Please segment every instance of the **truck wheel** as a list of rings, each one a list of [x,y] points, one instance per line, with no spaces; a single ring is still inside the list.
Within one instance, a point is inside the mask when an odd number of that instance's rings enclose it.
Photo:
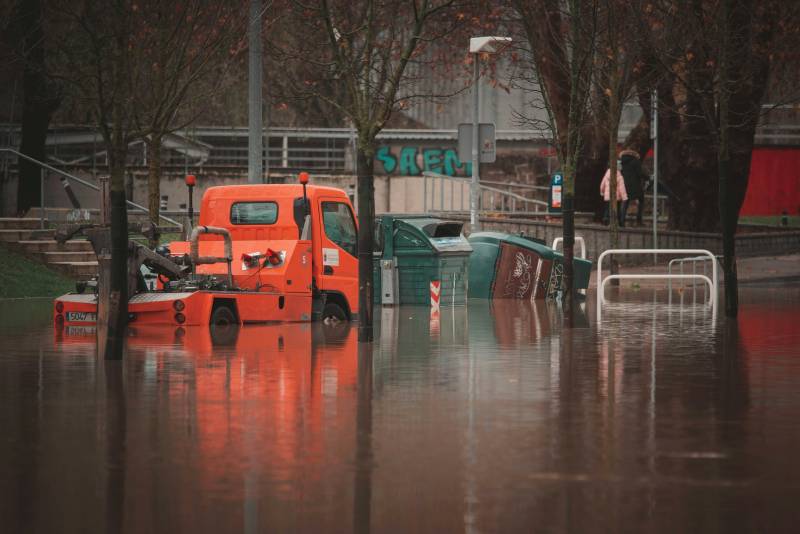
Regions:
[[[337,304],[333,302],[326,302],[326,303],[323,309],[322,318],[323,323],[328,324],[342,322],[347,320],[347,316],[343,309]]]
[[[211,315],[210,324],[219,326],[232,325],[237,324],[236,318],[232,310],[227,306],[223,305],[214,309]]]

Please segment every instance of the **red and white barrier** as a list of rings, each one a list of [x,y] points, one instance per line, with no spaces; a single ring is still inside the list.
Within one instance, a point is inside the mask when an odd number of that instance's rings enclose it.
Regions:
[[[432,309],[439,309],[440,305],[441,287],[441,281],[430,281],[430,299]]]

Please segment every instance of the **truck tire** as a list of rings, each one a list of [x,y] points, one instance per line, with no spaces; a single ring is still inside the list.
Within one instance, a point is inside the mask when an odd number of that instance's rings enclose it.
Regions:
[[[343,322],[347,320],[347,316],[344,310],[337,304],[333,302],[326,302],[325,306],[324,306],[321,318],[323,323],[328,324],[338,322]]]
[[[210,324],[219,326],[232,325],[238,324],[234,313],[227,305],[223,305],[215,308],[212,312],[210,320]]]

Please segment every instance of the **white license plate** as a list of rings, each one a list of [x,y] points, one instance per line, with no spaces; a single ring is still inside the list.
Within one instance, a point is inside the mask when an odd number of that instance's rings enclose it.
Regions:
[[[97,318],[96,313],[92,312],[67,312],[66,317],[67,322],[96,322]]]
[[[85,337],[91,336],[95,336],[97,332],[96,328],[91,326],[66,326],[65,332],[68,336]]]

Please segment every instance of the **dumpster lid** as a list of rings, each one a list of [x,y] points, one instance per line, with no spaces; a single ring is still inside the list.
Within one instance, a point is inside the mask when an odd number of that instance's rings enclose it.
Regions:
[[[424,214],[383,214],[378,218],[393,219],[397,223],[409,226],[425,236],[439,253],[451,252],[455,253],[464,252],[471,252],[472,248],[467,240],[462,234],[463,222],[443,219]]]

